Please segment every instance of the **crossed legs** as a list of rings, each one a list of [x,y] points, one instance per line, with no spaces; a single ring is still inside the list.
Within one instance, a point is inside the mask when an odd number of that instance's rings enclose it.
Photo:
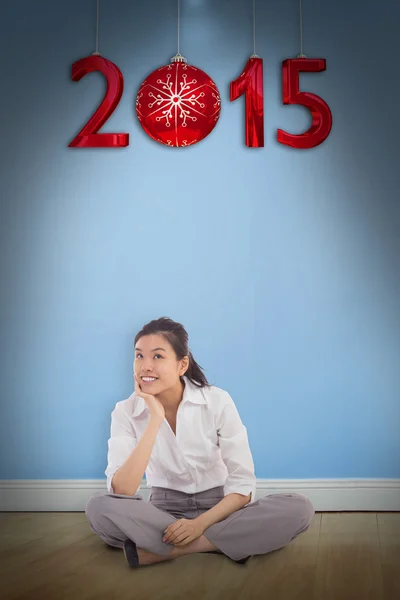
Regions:
[[[200,537],[187,544],[180,546],[174,546],[171,551],[171,552],[166,555],[158,555],[147,551],[141,548],[137,547],[137,551],[140,565],[147,565],[155,563],[174,559],[184,555],[194,553],[209,552],[213,551],[223,553],[202,534]]]

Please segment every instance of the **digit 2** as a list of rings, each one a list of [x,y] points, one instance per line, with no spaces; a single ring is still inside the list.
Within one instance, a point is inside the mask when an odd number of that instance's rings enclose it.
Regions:
[[[106,77],[107,88],[105,96],[96,111],[72,141],[67,145],[70,147],[125,147],[129,145],[129,133],[98,133],[99,130],[113,113],[119,102],[122,96],[124,86],[122,73],[116,65],[110,61],[97,55],[91,55],[75,62],[72,66],[72,79],[77,82],[84,76],[91,72],[99,71]]]

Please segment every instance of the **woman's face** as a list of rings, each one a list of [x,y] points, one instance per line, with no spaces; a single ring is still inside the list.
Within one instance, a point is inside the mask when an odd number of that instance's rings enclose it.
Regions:
[[[179,381],[179,377],[186,371],[188,364],[188,360],[185,356],[181,361],[177,361],[175,353],[171,345],[162,335],[151,334],[142,337],[138,340],[135,347],[134,368],[134,372],[139,379],[142,391],[153,395],[158,394],[167,389],[176,386]],[[142,379],[143,376],[154,377],[155,381],[147,382]]]

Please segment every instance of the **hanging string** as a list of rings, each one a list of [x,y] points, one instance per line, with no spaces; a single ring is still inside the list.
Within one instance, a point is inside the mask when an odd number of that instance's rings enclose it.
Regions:
[[[99,6],[100,0],[97,0],[97,9],[96,28],[96,49],[94,53],[93,51],[93,55],[100,55],[100,53],[98,50],[98,41],[99,23]]]
[[[177,53],[179,56],[180,52],[180,0],[178,0],[178,51]]]
[[[301,58],[306,58],[306,56],[307,55],[303,54],[303,36],[302,17],[302,0],[298,0],[300,1],[300,54],[296,57]]]
[[[253,0],[253,53],[251,57],[258,57],[258,55],[256,53],[256,41],[255,22],[255,0]]]
[[[171,58],[171,62],[182,62],[186,63],[187,62],[186,58],[181,55],[180,52],[180,0],[178,0],[178,49],[177,54],[173,57]]]
[[[255,0],[253,0],[253,34],[254,50],[254,54],[256,54],[256,50],[255,35]]]
[[[300,49],[300,53],[303,54],[303,50],[302,33],[302,0],[300,0],[300,44],[301,48]]]

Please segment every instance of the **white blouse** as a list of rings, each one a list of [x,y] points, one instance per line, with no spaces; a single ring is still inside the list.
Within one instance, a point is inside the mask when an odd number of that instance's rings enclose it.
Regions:
[[[219,486],[224,486],[224,496],[231,493],[237,493],[247,496],[251,493],[250,503],[255,500],[256,490],[256,480],[253,460],[248,441],[247,430],[243,424],[233,400],[227,391],[215,386],[199,388],[184,375],[185,387],[182,400],[178,407],[176,418],[176,437],[165,417],[158,431],[145,473],[148,486],[157,486],[182,491],[190,494],[197,493]],[[111,416],[111,436],[108,441],[108,465],[105,472],[107,479],[107,492],[114,493],[111,483],[113,475],[129,456],[144,432],[150,419],[150,412],[145,400],[134,392],[128,399],[117,402]]]

